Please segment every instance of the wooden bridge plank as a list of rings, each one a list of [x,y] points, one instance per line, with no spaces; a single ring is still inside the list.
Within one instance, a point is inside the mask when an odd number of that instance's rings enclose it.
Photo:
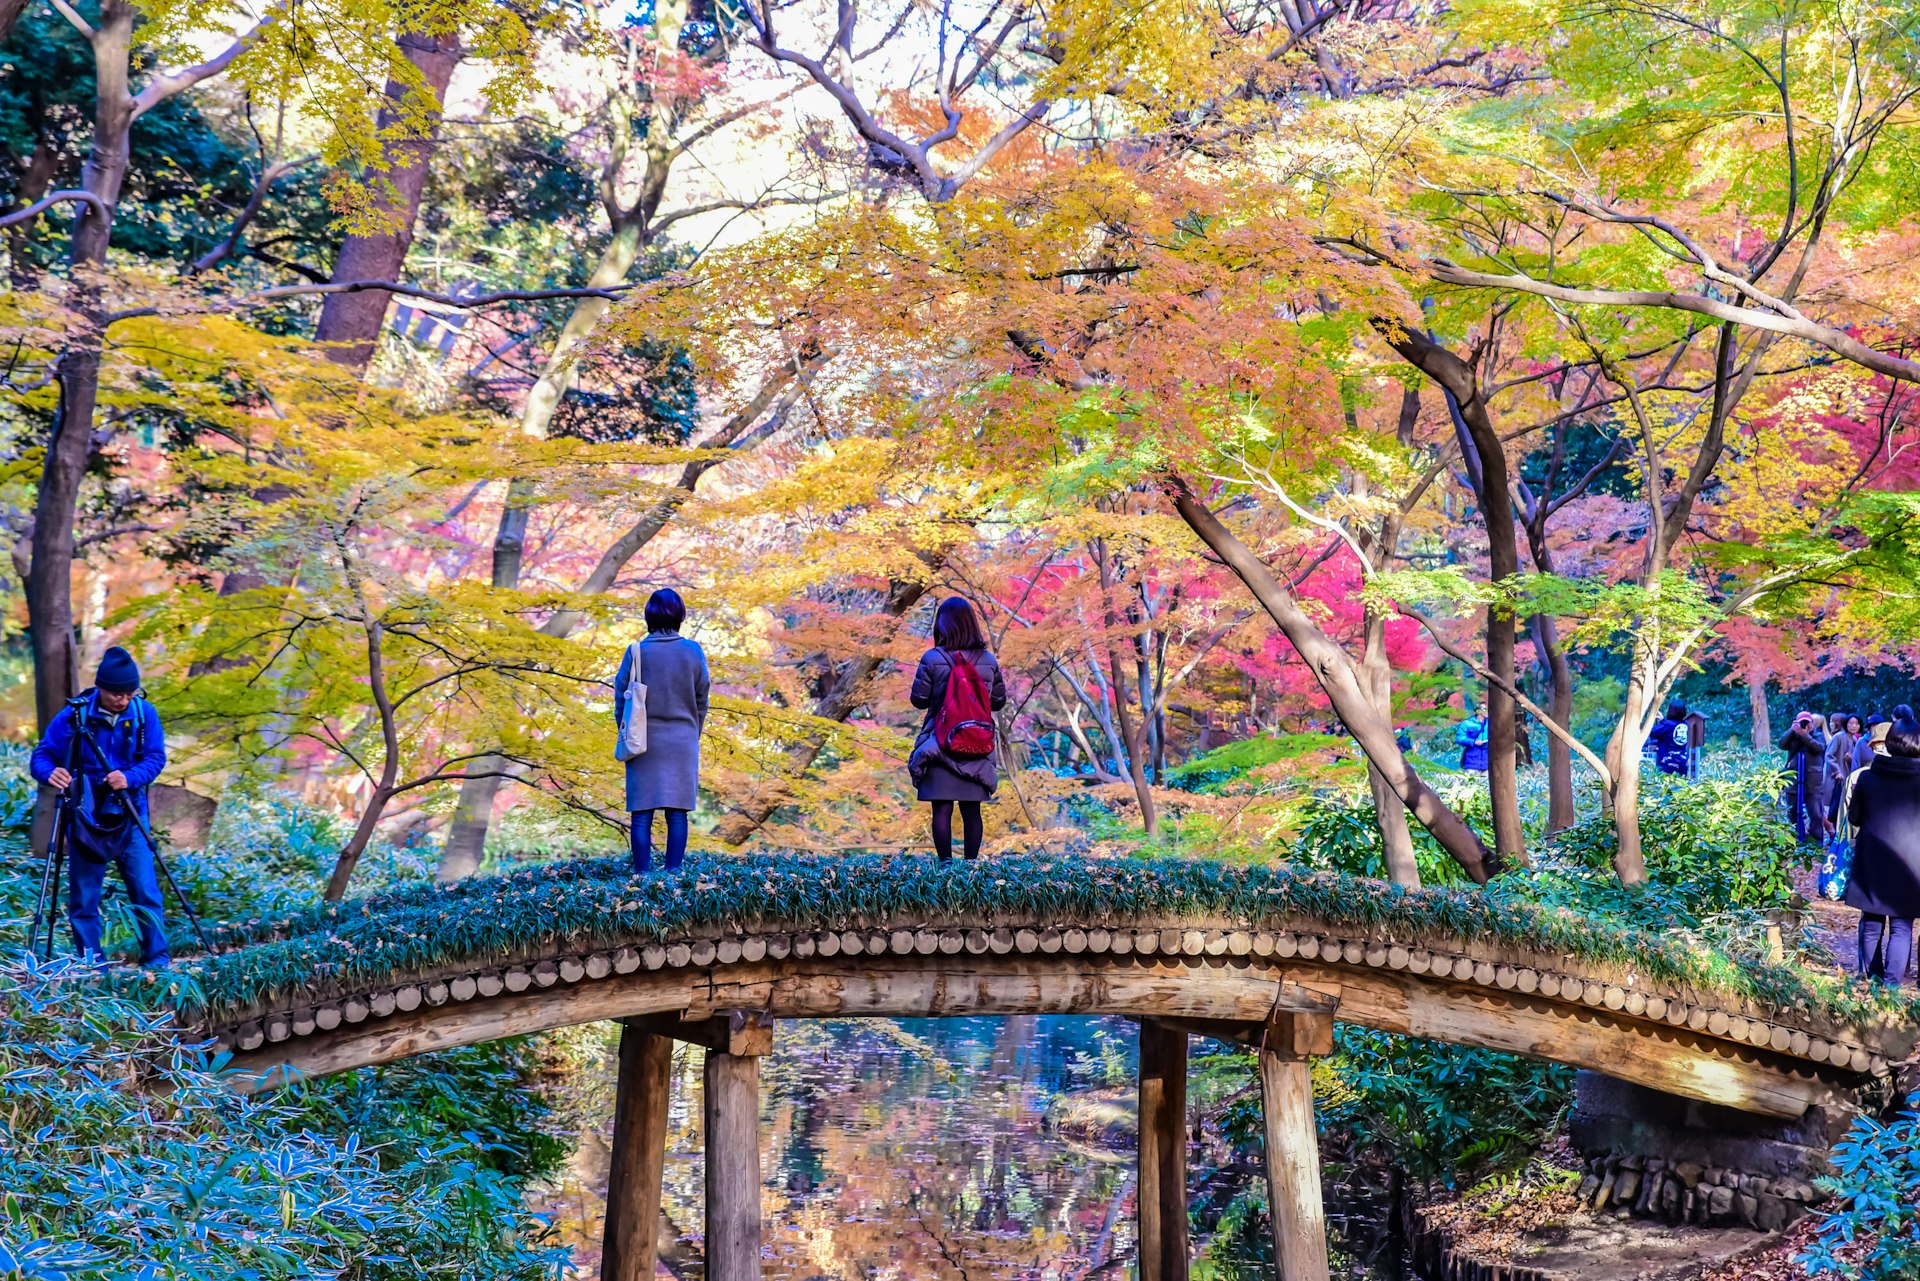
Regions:
[[[671,1011],[700,1014],[731,1008],[764,1010],[776,1017],[896,1017],[1033,1013],[1095,1013],[1150,1017],[1263,1021],[1283,983],[1340,997],[1340,1019],[1377,1029],[1526,1054],[1599,1071],[1668,1092],[1773,1116],[1798,1117],[1810,1103],[1836,1101],[1842,1091],[1768,1050],[1735,1047],[1687,1029],[1619,1013],[1404,971],[1281,958],[1186,958],[1113,954],[890,956],[739,963],[712,971],[665,968],[433,1007],[260,1046],[237,1056],[235,1067],[260,1074],[284,1063],[309,1076],[584,1022]]]

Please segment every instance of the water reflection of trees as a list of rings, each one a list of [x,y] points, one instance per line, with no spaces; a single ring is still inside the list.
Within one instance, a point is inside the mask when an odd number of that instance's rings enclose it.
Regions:
[[[936,1279],[944,1281],[1065,1281],[1118,1275],[1113,1265],[1132,1256],[1132,1163],[1127,1152],[1102,1153],[1066,1142],[1048,1126],[1048,1106],[1063,1092],[1096,1084],[1115,1067],[1113,1044],[1132,1042],[1131,1026],[1119,1021],[1022,1017],[979,1020],[784,1022],[762,1072],[765,1273],[769,1281]],[[682,1048],[675,1055],[665,1185],[662,1260],[677,1276],[698,1276],[703,1196],[700,1053]],[[576,1276],[597,1276],[614,1074],[610,1052],[586,1108],[587,1132],[564,1180],[540,1199],[562,1239],[575,1246]]]
[[[1121,1092],[1130,1110],[1138,1034],[1126,1020],[1029,1016],[1000,1019],[795,1021],[781,1023],[762,1073],[765,1277],[782,1281],[1120,1281],[1135,1260],[1132,1125],[1123,1118],[1102,1141],[1054,1130],[1049,1109],[1066,1094],[1119,1084],[1126,1090],[1079,1097],[1104,1103]],[[1272,1276],[1257,1139],[1257,1090],[1249,1054],[1217,1043],[1196,1041],[1190,1079],[1190,1199],[1194,1245],[1217,1281]],[[584,1124],[580,1144],[564,1178],[537,1200],[561,1240],[574,1248],[576,1278],[598,1278],[613,1104],[616,1037],[608,1024],[600,1070],[570,1086]],[[702,1052],[682,1046],[674,1057],[660,1257],[668,1272],[691,1281],[703,1272]],[[1357,1188],[1335,1142],[1329,1172],[1332,1216],[1344,1237],[1346,1273],[1393,1274],[1384,1257],[1387,1204]]]

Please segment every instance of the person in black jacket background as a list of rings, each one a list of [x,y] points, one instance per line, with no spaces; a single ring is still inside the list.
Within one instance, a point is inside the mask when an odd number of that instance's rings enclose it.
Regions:
[[[1825,757],[1825,740],[1817,718],[1812,712],[1803,711],[1796,718],[1792,727],[1781,741],[1780,748],[1787,753],[1787,791],[1788,818],[1800,843],[1818,842],[1824,835],[1825,821],[1819,807],[1819,791]]]
[[[1645,750],[1651,754],[1659,771],[1668,775],[1684,776],[1689,773],[1690,739],[1689,711],[1684,701],[1676,698],[1670,704],[1664,717],[1657,722],[1650,733]]]
[[[1895,721],[1886,737],[1887,756],[1875,758],[1869,768],[1854,781],[1847,814],[1855,829],[1853,863],[1844,901],[1863,912],[1858,941],[1861,973],[1896,985],[1903,981],[1911,957],[1914,919],[1920,916],[1920,724],[1910,716]]]

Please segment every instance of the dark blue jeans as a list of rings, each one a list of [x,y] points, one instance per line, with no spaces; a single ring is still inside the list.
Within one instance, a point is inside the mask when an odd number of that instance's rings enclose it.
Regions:
[[[633,870],[638,873],[647,873],[653,870],[652,849],[652,830],[655,811],[633,811],[630,816],[632,821],[630,840]],[[668,871],[676,870],[681,866],[688,840],[688,810],[666,809],[661,811],[665,817],[667,836],[664,868]]]
[[[1908,919],[1863,914],[1859,928],[1859,954],[1862,974],[1898,986],[1904,981],[1911,958],[1914,922]]]
[[[140,937],[142,964],[163,966],[169,962],[169,948],[164,928],[163,903],[157,873],[155,853],[143,834],[136,828],[128,833],[122,853],[115,859],[132,905]],[[97,963],[104,963],[100,910],[108,862],[78,840],[69,841],[69,918],[76,950]]]

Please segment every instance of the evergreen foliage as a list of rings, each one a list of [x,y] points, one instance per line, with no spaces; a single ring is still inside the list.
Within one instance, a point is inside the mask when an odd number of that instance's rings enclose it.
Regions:
[[[521,1281],[553,1275],[563,1253],[536,1243],[539,1227],[520,1207],[520,1180],[500,1168],[494,1145],[478,1134],[443,1131],[429,1119],[389,1108],[383,1149],[353,1133],[320,1133],[305,1124],[322,1109],[236,1094],[161,1017],[79,980],[71,964],[0,966],[0,1104],[8,1118],[0,1133],[0,1167],[7,1172],[0,1207],[0,1275],[95,1281],[133,1277],[264,1279],[349,1276],[369,1281],[426,1277]],[[426,1064],[414,1071],[443,1073],[445,1089],[461,1095],[499,1084],[498,1075],[448,1074],[442,1065]],[[351,1098],[354,1085],[330,1091]]]
[[[1920,1276],[1920,1094],[1914,1094],[1898,1117],[1886,1123],[1865,1115],[1858,1118],[1832,1153],[1833,1175],[1819,1182],[1836,1200],[1821,1214],[1818,1238],[1798,1259],[1813,1277],[1834,1276],[1872,1281]],[[1858,1239],[1871,1240],[1871,1248],[1858,1269],[1842,1261],[1841,1250]]]
[[[1474,1176],[1521,1160],[1551,1137],[1573,1096],[1574,1069],[1512,1054],[1450,1045],[1345,1025],[1338,1027],[1336,1048],[1316,1080],[1317,1117],[1325,1133],[1338,1136],[1355,1158],[1394,1165],[1414,1180],[1454,1185],[1464,1176]]]

